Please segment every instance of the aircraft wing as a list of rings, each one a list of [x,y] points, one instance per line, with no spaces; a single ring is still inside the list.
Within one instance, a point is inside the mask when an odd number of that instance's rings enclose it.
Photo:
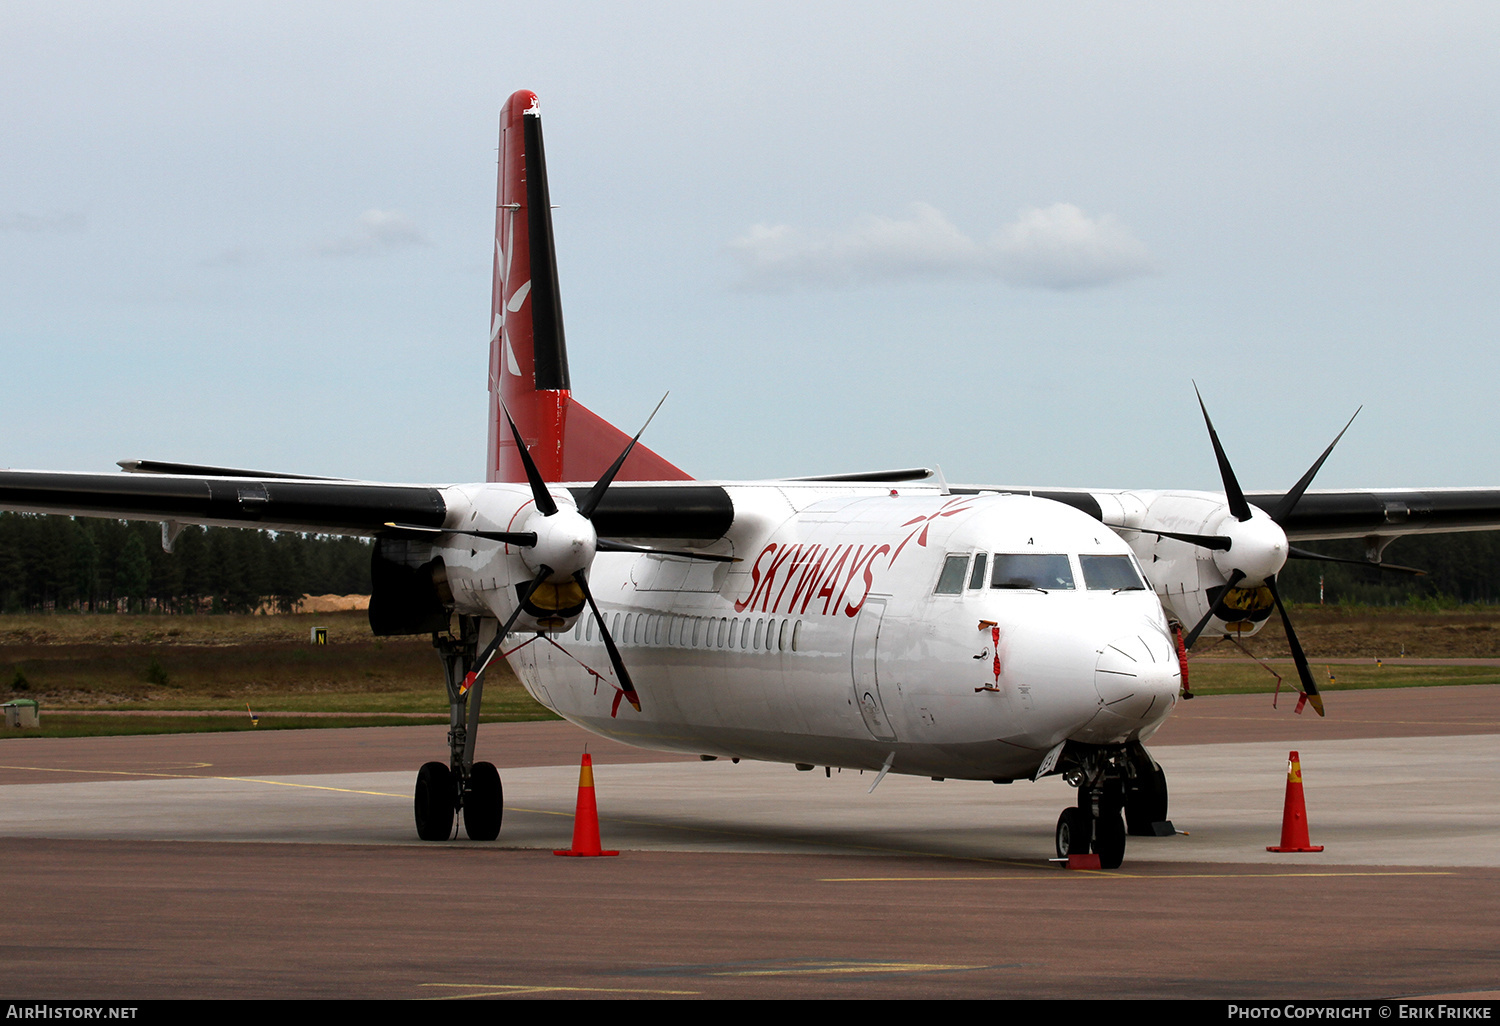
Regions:
[[[315,478],[170,464],[128,463],[128,467],[170,467],[174,474],[154,470],[112,474],[14,470],[0,471],[0,511],[116,518],[275,530],[375,536],[391,523],[433,528],[442,527],[448,512],[442,487]],[[613,487],[600,502],[594,518],[601,537],[711,541],[724,536],[734,519],[734,507],[726,491],[718,485],[674,484],[664,486],[625,485]],[[575,486],[569,490],[580,501],[589,489]]]
[[[1378,537],[1396,537],[1412,534],[1500,530],[1500,487],[1392,489],[1313,491],[1305,492],[1281,525],[1290,541]],[[1118,525],[1126,520],[1118,511],[1124,499],[1145,500],[1164,493],[1150,491],[966,485],[952,487],[954,493],[998,492],[1036,495],[1072,506],[1104,522]],[[1280,492],[1245,493],[1247,502],[1266,511],[1278,509],[1286,494]]]
[[[1310,491],[1304,494],[1283,525],[1287,537],[1292,541],[1380,536],[1392,537],[1410,534],[1491,530],[1500,529],[1500,488],[1443,488],[1435,489],[1389,489],[1358,491]],[[1278,508],[1283,493],[1248,493],[1245,498],[1254,505],[1267,510]]]
[[[282,477],[221,476],[217,477],[150,473],[120,473],[112,474],[11,470],[0,472],[0,508],[7,511],[149,520],[195,524],[374,536],[390,521],[434,528],[442,525],[447,510],[440,491],[436,487]]]

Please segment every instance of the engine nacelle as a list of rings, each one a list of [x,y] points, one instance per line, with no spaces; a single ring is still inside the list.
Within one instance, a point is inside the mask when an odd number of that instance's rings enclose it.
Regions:
[[[548,489],[558,506],[558,515],[542,518],[526,484],[493,483],[444,489],[448,515],[444,526],[454,531],[505,532],[535,532],[540,544],[529,548],[468,534],[441,535],[435,548],[441,556],[453,609],[460,614],[507,620],[535,578],[540,559],[547,558],[566,565],[552,568],[560,571],[535,590],[512,630],[517,631],[562,631],[570,628],[587,604],[582,589],[571,576],[573,569],[590,565],[595,551],[591,527],[577,515],[575,499],[563,488]],[[577,521],[582,523],[590,536],[576,545],[570,535],[579,533]]]
[[[1138,492],[1117,496],[1119,509],[1104,509],[1105,521],[1117,529],[1131,547],[1170,618],[1190,628],[1206,615],[1220,596],[1237,561],[1253,563],[1256,576],[1247,575],[1225,600],[1230,615],[1212,620],[1204,633],[1247,636],[1257,633],[1274,609],[1274,599],[1263,578],[1278,571],[1285,558],[1285,537],[1264,512],[1254,508],[1252,520],[1243,524],[1233,518],[1222,496],[1209,493],[1181,492]],[[1166,531],[1181,534],[1233,538],[1243,550],[1254,547],[1254,553],[1208,549],[1194,543],[1152,533]]]

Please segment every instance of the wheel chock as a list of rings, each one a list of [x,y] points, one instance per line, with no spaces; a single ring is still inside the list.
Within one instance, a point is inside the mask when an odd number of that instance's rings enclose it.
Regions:
[[[1064,858],[1054,858],[1049,861],[1060,865],[1064,868],[1071,870],[1098,870],[1102,868],[1099,854],[1089,853],[1087,854],[1071,854]]]
[[[572,846],[570,850],[553,852],[557,856],[588,857],[617,856],[619,851],[601,851],[601,844],[596,800],[593,780],[591,756],[585,752],[582,757],[581,769],[575,816]]]

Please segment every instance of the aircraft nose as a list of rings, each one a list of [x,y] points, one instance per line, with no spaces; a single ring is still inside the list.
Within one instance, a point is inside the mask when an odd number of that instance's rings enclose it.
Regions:
[[[1162,722],[1177,701],[1180,684],[1180,668],[1172,641],[1160,630],[1145,627],[1115,637],[1100,649],[1094,672],[1094,683],[1101,703],[1097,712],[1081,733],[1072,735],[1077,740],[1095,743],[1117,743],[1149,736]]]

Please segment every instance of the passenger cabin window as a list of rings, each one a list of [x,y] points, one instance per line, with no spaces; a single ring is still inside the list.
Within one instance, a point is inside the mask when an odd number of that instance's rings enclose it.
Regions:
[[[987,553],[978,553],[975,558],[968,586],[970,590],[980,589],[984,587],[987,558]]]
[[[1067,556],[1062,554],[1010,554],[1000,553],[995,555],[990,587],[997,589],[1073,590],[1075,585],[1070,562]]]
[[[967,555],[948,555],[946,559],[935,592],[937,594],[962,594],[964,581],[969,558]]]
[[[1145,590],[1145,586],[1129,555],[1080,555],[1080,567],[1087,590]]]

